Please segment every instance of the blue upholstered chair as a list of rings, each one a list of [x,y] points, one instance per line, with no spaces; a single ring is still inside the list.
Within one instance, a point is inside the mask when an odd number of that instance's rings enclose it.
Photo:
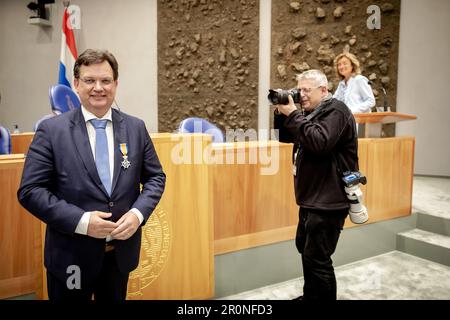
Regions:
[[[201,118],[191,117],[181,121],[178,132],[183,133],[202,133],[211,134],[213,138],[212,139],[212,143],[224,142],[224,137],[222,131],[218,127],[206,120]]]
[[[11,154],[11,138],[10,131],[6,128],[2,126],[0,126],[0,154]]]
[[[33,129],[34,131],[35,132],[36,132],[41,122],[47,119],[51,118],[55,116],[55,114],[51,113],[53,114],[49,114],[45,115],[38,120],[35,124]]]
[[[76,108],[80,108],[81,104],[79,98],[71,88],[65,85],[58,84],[50,87],[49,93],[49,97],[51,105],[52,111],[56,114],[60,114],[72,110]]]

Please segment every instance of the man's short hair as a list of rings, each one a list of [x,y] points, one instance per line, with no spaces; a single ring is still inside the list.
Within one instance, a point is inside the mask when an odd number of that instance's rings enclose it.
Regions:
[[[298,75],[297,76],[297,81],[305,80],[309,80],[314,82],[316,86],[321,86],[328,88],[328,81],[326,75],[321,71],[316,69],[312,69],[307,71],[306,71]]]
[[[118,64],[116,59],[113,54],[106,50],[88,49],[81,53],[74,64],[74,78],[79,79],[80,73],[80,68],[82,65],[87,66],[94,64],[98,64],[107,61],[110,65],[113,71],[113,76],[114,80],[118,80]]]

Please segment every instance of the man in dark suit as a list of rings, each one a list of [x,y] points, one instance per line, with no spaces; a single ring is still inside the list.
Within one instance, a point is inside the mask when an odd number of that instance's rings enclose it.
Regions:
[[[80,97],[82,107],[49,119],[41,123],[28,152],[18,196],[20,203],[35,216],[47,224],[44,255],[47,274],[48,293],[51,300],[62,300],[73,299],[90,300],[94,294],[95,300],[125,300],[129,273],[138,266],[141,242],[141,229],[159,202],[165,187],[165,176],[153,145],[143,121],[112,108],[118,82],[118,65],[114,56],[107,51],[88,49],[79,56],[74,67],[74,86]]]

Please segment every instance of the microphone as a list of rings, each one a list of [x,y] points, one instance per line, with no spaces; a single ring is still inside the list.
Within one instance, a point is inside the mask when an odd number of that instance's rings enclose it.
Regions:
[[[383,96],[383,111],[388,111],[387,96],[387,94],[385,89],[381,84],[381,88]],[[371,86],[373,86],[373,81],[369,80],[368,79],[368,84]],[[377,110],[378,112],[378,108],[377,106]]]
[[[387,98],[387,96],[385,88],[382,85],[381,87],[383,94],[383,106],[384,110],[383,108],[384,111],[388,111]]]

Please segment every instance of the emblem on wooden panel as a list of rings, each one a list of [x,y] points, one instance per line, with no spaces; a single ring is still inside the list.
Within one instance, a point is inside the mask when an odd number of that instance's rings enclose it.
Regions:
[[[163,270],[167,262],[170,253],[172,237],[170,224],[162,206],[157,207],[145,225],[142,229],[142,239],[140,261],[138,267],[130,274],[128,286],[128,299],[139,299],[143,297],[143,290],[155,281],[159,276]]]

